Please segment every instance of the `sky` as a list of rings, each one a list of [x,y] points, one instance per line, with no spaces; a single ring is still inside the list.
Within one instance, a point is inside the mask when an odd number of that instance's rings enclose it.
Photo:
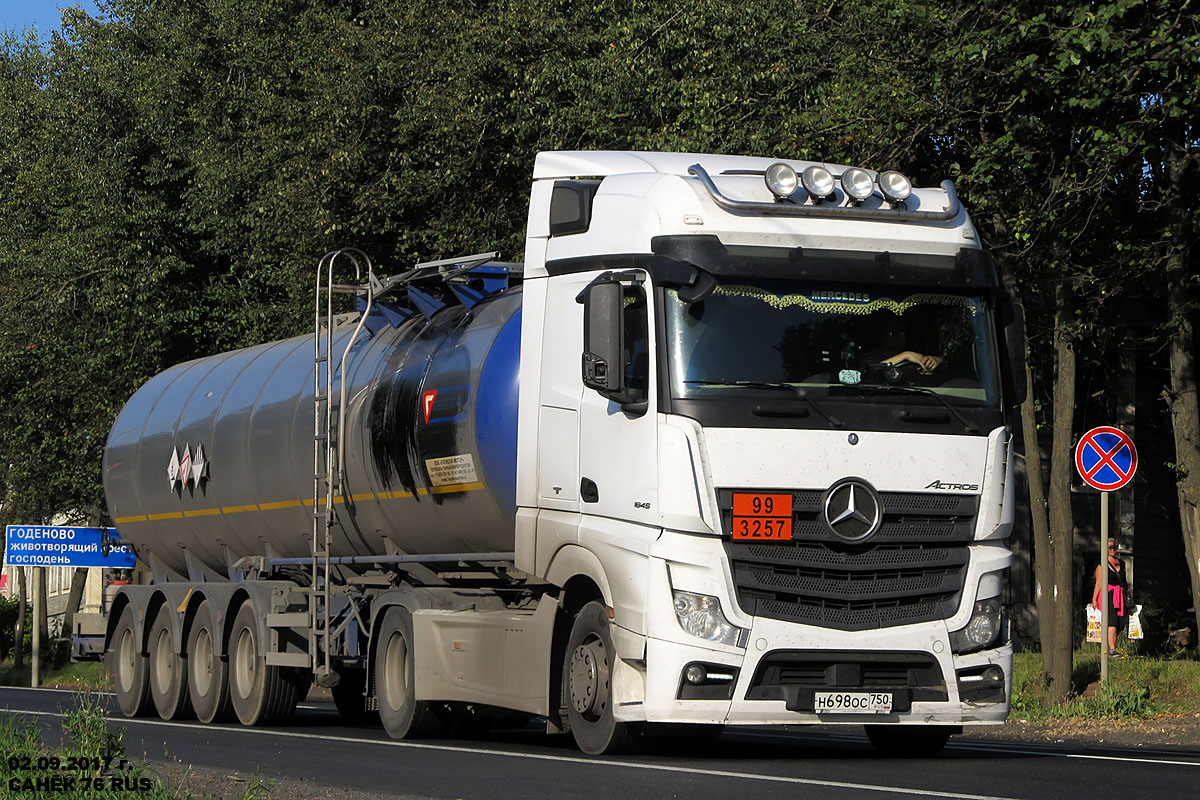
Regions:
[[[36,25],[43,38],[60,27],[61,15],[59,8],[78,5],[94,17],[97,13],[97,0],[0,0],[0,29],[20,32],[25,29]]]

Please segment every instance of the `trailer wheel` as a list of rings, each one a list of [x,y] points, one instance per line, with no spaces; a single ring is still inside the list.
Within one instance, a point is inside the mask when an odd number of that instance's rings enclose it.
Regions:
[[[226,649],[229,660],[229,691],[234,711],[242,724],[249,726],[271,725],[284,721],[292,714],[300,694],[300,682],[293,670],[277,666],[267,665],[265,656],[259,655],[259,632],[256,612],[251,601],[245,601],[237,612]]]
[[[611,681],[617,655],[611,636],[604,603],[593,601],[586,604],[576,616],[567,645],[564,661],[564,684],[571,733],[581,750],[592,755],[611,754],[631,749],[636,737],[633,727],[614,719]]]
[[[132,605],[126,605],[121,614],[104,657],[106,670],[114,687],[121,710],[128,717],[147,716],[150,710],[151,704],[147,657],[141,653],[134,621],[134,611]]]
[[[920,758],[936,756],[944,747],[952,734],[961,732],[961,728],[952,726],[874,725],[865,726],[868,738],[874,747],[882,754],[889,757],[901,757]]]
[[[229,690],[227,661],[217,654],[217,644],[220,635],[219,631],[214,631],[209,603],[206,599],[198,607],[187,641],[187,676],[189,693],[197,718],[206,723],[229,721],[233,716]]]
[[[171,610],[165,605],[159,608],[150,632],[149,643],[149,682],[151,698],[159,716],[166,721],[188,718],[193,715],[188,689],[187,672],[187,658],[185,653],[176,653],[175,638],[170,621]]]
[[[415,699],[415,671],[413,653],[413,628],[410,611],[400,606],[394,606],[387,609],[378,627],[379,638],[374,655],[375,682],[380,718],[385,731],[395,739],[428,737],[441,733],[441,725],[430,702]]]

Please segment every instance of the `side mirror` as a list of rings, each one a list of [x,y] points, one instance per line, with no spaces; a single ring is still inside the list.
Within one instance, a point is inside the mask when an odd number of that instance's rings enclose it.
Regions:
[[[1002,302],[999,309],[1005,361],[1001,368],[1002,384],[1006,404],[1011,407],[1019,406],[1025,401],[1027,393],[1025,362],[1025,337],[1023,308],[1009,300]]]
[[[623,289],[621,284],[611,279],[598,279],[586,288],[580,298],[584,306],[584,350],[582,358],[582,379],[585,386],[598,391],[604,396],[618,402],[628,402],[623,385],[623,365],[624,352],[622,311],[623,307]]]

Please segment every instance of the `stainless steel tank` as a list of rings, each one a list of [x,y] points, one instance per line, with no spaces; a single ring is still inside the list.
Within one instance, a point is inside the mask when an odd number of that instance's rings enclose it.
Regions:
[[[393,549],[412,554],[512,551],[514,543],[516,441],[521,292],[516,286],[469,309],[454,305],[427,319],[419,314],[394,328],[373,312],[347,360],[345,483],[337,504],[341,527],[334,530],[334,556],[383,554]],[[314,451],[314,357],[312,336],[303,336],[183,363],[156,375],[133,395],[114,423],[104,455],[104,484],[109,511],[123,539],[183,575],[189,575],[186,554],[220,575],[228,575],[228,565],[246,555],[308,556],[312,531]],[[334,332],[335,365],[354,327],[346,324]],[[339,383],[335,373],[333,397],[335,426]]]

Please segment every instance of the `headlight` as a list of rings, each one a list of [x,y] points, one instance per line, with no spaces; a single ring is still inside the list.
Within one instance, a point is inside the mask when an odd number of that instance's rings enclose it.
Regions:
[[[844,171],[841,177],[842,188],[848,196],[860,202],[870,197],[874,192],[875,186],[870,174],[865,170],[853,167]]]
[[[952,651],[958,655],[984,649],[994,643],[999,638],[1001,627],[1000,604],[998,597],[979,601],[974,606],[971,619],[963,629],[950,634]]]
[[[904,201],[911,195],[912,187],[911,181],[899,172],[893,171],[887,171],[880,174],[878,179],[881,192],[890,203],[899,203]]]
[[[831,173],[823,167],[814,165],[806,168],[802,174],[801,181],[806,191],[816,200],[832,199],[834,192],[834,179]]]
[[[773,164],[765,170],[764,179],[766,184],[769,189],[777,198],[781,199],[789,197],[796,192],[799,187],[799,178],[794,168],[787,164],[781,162]]]
[[[736,647],[741,630],[730,623],[722,612],[719,599],[715,597],[676,590],[673,594],[675,611],[680,627],[690,635],[710,641]]]

